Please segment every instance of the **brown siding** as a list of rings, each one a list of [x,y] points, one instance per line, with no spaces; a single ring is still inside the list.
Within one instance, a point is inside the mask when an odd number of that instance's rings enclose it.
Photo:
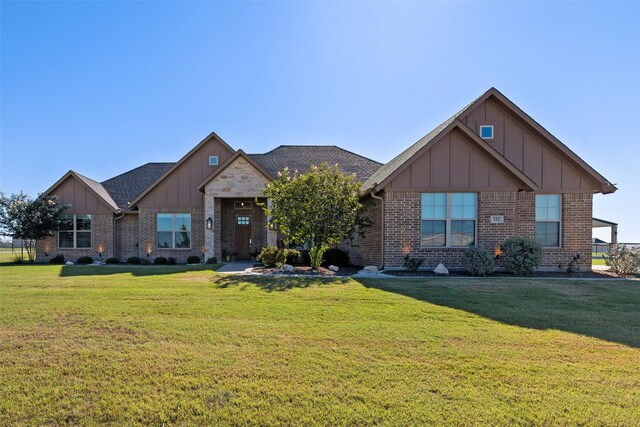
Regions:
[[[56,195],[59,199],[59,203],[65,205],[70,205],[64,212],[71,214],[85,214],[112,213],[112,209],[100,199],[89,189],[82,183],[77,180],[72,176],[70,176],[60,184],[51,194]]]
[[[218,155],[218,164],[222,165],[233,153],[213,138],[202,146],[166,177],[137,203],[139,207],[154,208],[169,207],[194,208],[203,207],[203,194],[197,188],[204,178],[213,172],[218,166],[209,166],[208,161],[209,156]]]

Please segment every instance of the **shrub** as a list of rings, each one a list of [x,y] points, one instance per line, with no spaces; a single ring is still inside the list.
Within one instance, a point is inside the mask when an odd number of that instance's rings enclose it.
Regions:
[[[300,256],[300,252],[298,250],[294,249],[282,249],[279,254],[278,257],[278,264],[293,264],[297,261]]]
[[[132,256],[127,259],[127,264],[140,265],[141,263],[141,258],[137,256]]]
[[[187,257],[187,264],[196,264],[200,263],[200,257],[195,255],[194,255]]]
[[[165,265],[169,262],[168,261],[166,257],[159,256],[161,257],[156,257],[153,262],[154,265]]]
[[[504,267],[506,271],[515,275],[524,276],[531,275],[539,264],[542,258],[542,247],[535,241],[518,237],[511,237],[501,244],[501,250],[505,252],[504,261]]]
[[[149,258],[140,258],[140,265],[146,265],[144,266],[152,265],[152,263]]]
[[[580,271],[580,267],[579,262],[580,258],[580,254],[579,253],[572,257],[572,260],[567,263],[565,270],[568,274],[571,274],[576,273]],[[564,267],[561,263],[558,267],[560,270]]]
[[[106,264],[118,264],[119,262],[118,258],[112,257],[108,258],[105,261]]]
[[[324,255],[324,260],[323,265],[327,266],[332,265],[343,267],[348,266],[350,263],[349,254],[345,251],[337,248],[333,248],[327,250]]]
[[[485,249],[477,247],[471,247],[466,249],[462,256],[462,264],[468,273],[474,276],[485,276],[492,273],[495,269],[495,263],[493,254]]]
[[[92,264],[93,262],[93,258],[89,256],[82,256],[78,258],[77,263],[78,264]]]
[[[24,257],[22,255],[18,254],[14,256],[13,262],[16,264],[22,264],[24,261]]]
[[[310,265],[311,261],[310,254],[308,250],[302,250],[304,251],[300,251],[300,258],[302,265]]]
[[[413,272],[417,271],[424,261],[416,258],[413,258],[408,254],[404,256],[403,266],[408,270]]]
[[[217,257],[213,256],[215,257],[211,257],[206,260],[206,264],[217,264]]]
[[[60,254],[51,258],[49,261],[50,264],[63,264],[65,263],[65,259],[64,255]]]
[[[261,262],[265,267],[273,267],[277,265],[278,259],[278,254],[280,250],[275,246],[265,246],[260,252],[257,257],[257,260]]]
[[[617,274],[631,274],[635,272],[640,272],[640,248],[632,249],[626,247],[626,245],[620,245],[616,244],[611,246],[608,252],[603,257],[607,266],[608,266]]]
[[[174,257],[168,257],[167,260],[167,265],[175,265],[177,261],[178,260]]]

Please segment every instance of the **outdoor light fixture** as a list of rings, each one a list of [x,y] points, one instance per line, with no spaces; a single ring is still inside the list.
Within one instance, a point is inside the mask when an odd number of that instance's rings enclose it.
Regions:
[[[213,225],[213,221],[211,217],[208,217],[206,221],[206,228],[210,230],[211,230]]]
[[[150,257],[151,249],[151,245],[149,245],[151,244],[147,245],[147,255],[148,259]]]
[[[99,245],[98,246],[98,253],[100,258],[102,258],[102,253],[103,255],[104,248],[102,244],[101,244]]]

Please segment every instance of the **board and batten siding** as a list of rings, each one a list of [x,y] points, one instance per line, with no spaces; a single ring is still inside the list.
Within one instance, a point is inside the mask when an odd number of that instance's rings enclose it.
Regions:
[[[58,203],[67,207],[64,212],[66,214],[109,214],[113,212],[112,208],[94,194],[84,183],[80,182],[72,176],[69,176],[50,193],[58,197]]]

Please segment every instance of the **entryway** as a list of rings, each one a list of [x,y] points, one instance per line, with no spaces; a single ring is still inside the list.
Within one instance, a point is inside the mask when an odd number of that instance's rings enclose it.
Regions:
[[[251,259],[251,216],[243,213],[239,213],[235,215],[235,244],[236,260],[247,260]]]

